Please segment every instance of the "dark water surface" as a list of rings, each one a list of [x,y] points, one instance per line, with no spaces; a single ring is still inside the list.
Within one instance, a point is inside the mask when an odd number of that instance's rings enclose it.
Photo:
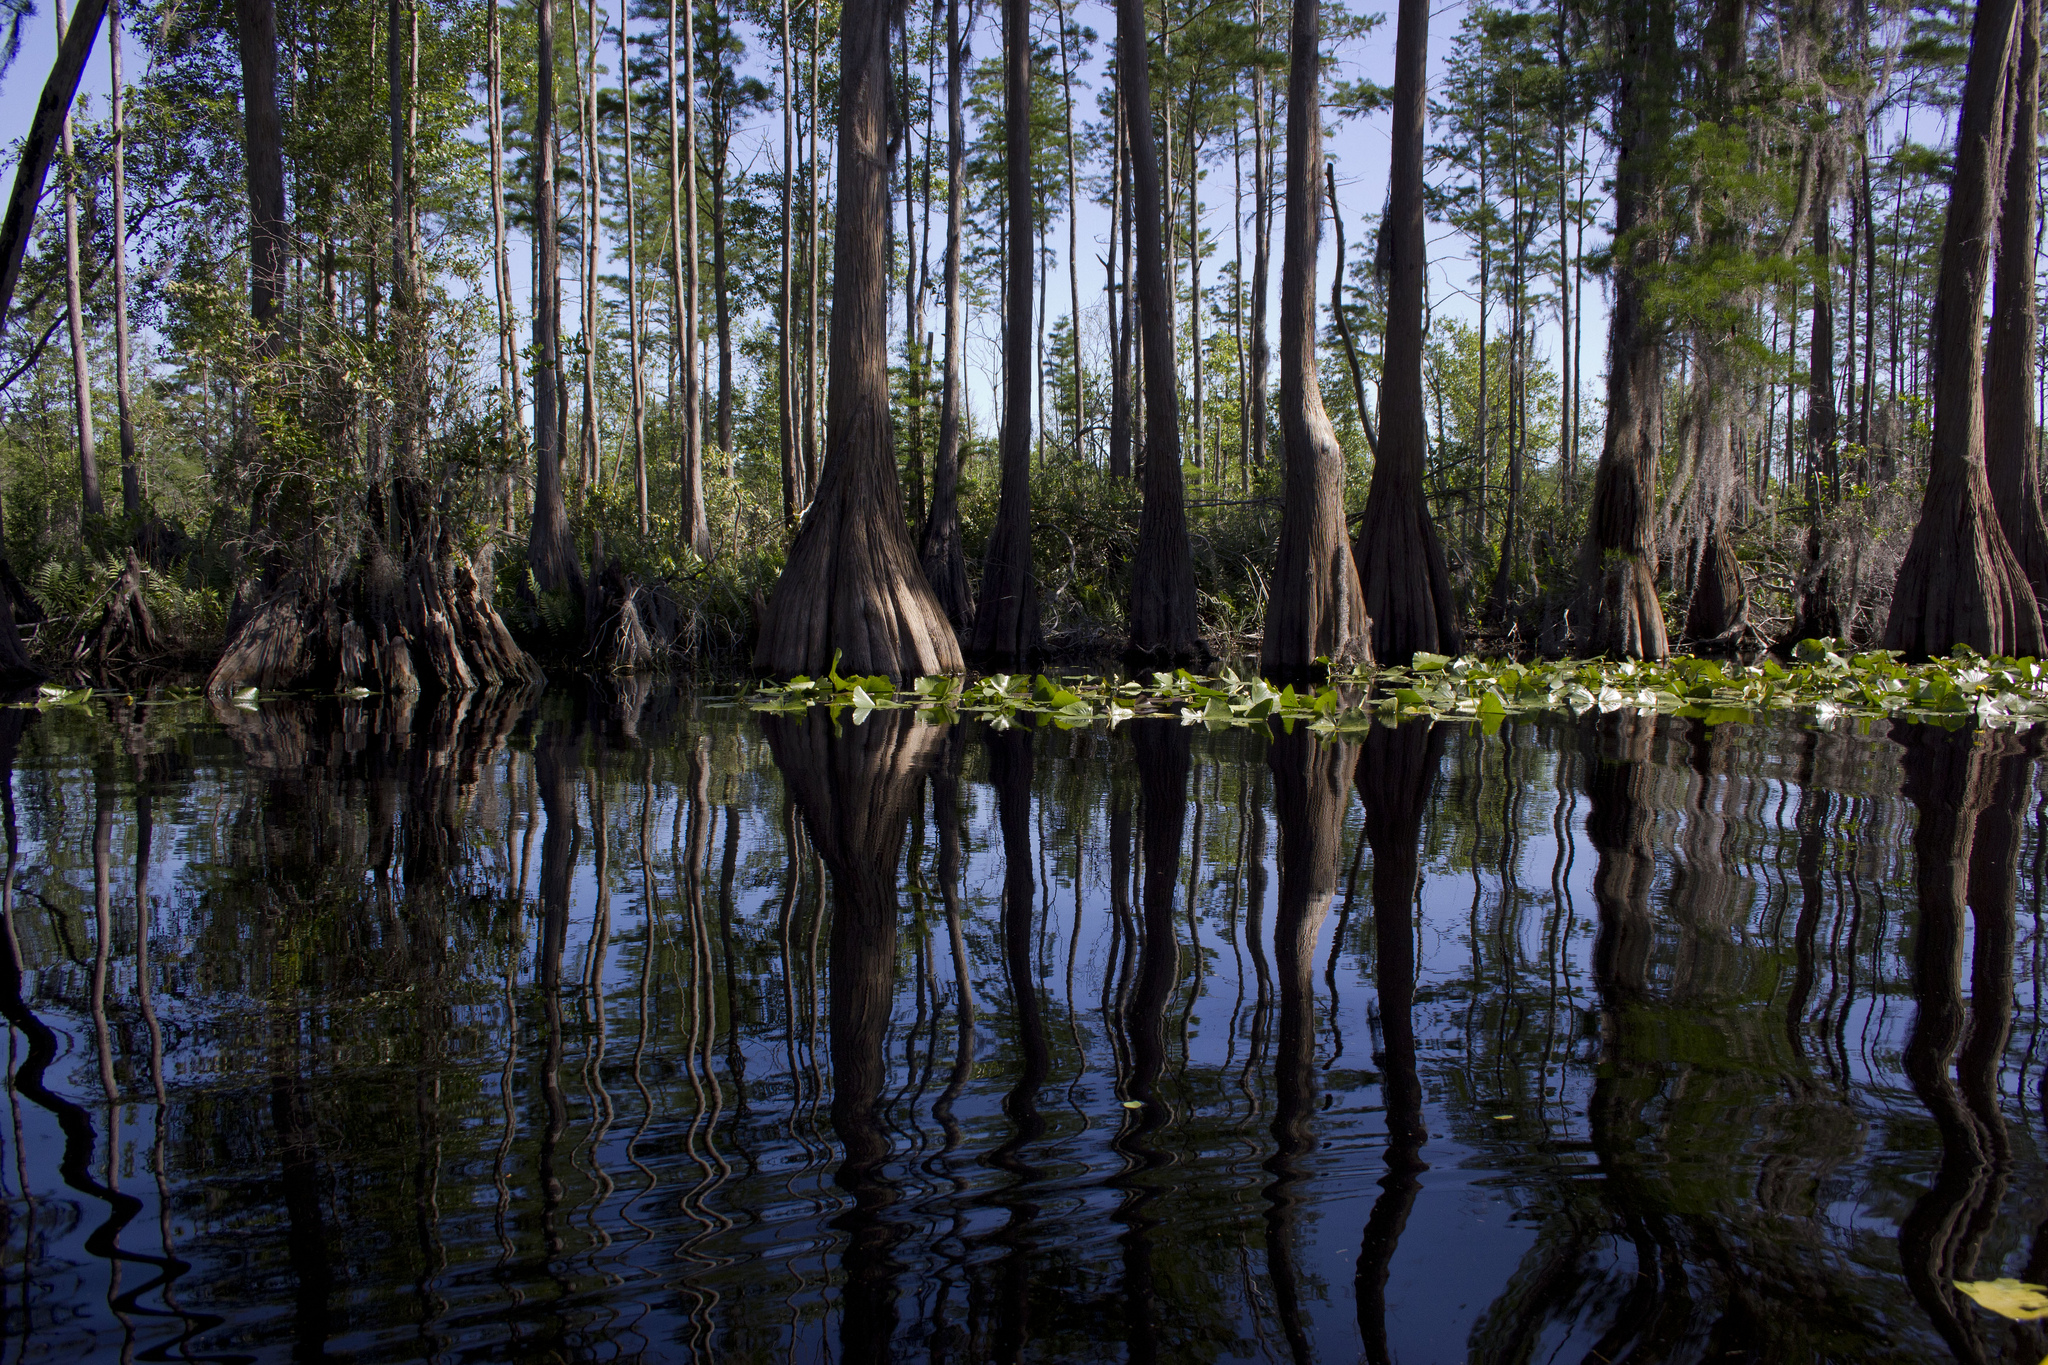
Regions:
[[[1950,1288],[1955,1279],[2048,1278],[2042,1001],[2048,801],[2034,737],[1913,727],[1718,726],[1626,713],[1480,728],[1418,721],[1347,744],[1141,721],[1095,732],[932,726],[905,712],[792,721],[648,688],[406,710],[332,703],[128,704],[0,712],[7,792],[6,1113],[0,1116],[0,1360],[760,1360],[2039,1361],[2048,1331],[1990,1316]]]

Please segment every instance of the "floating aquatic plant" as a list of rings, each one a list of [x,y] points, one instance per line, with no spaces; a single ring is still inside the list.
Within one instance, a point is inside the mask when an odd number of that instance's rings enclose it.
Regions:
[[[1986,658],[1961,648],[1951,657],[1908,665],[1896,651],[1857,650],[1833,641],[1807,641],[1785,662],[1767,657],[1754,664],[1679,656],[1661,662],[1615,661],[1521,662],[1417,653],[1407,666],[1337,671],[1322,686],[1275,688],[1259,677],[1241,677],[1230,669],[1206,678],[1181,670],[1135,678],[992,674],[974,678],[924,677],[899,690],[886,676],[841,676],[835,662],[827,676],[760,685],[743,698],[756,711],[799,711],[821,702],[859,723],[877,709],[915,708],[938,722],[976,714],[1001,729],[1017,723],[1048,723],[1065,728],[1144,717],[1168,717],[1213,728],[1281,722],[1323,732],[1362,731],[1374,723],[1420,716],[1476,722],[1490,732],[1509,716],[1637,709],[1717,723],[1754,722],[1775,711],[1812,721],[1888,719],[1950,725],[2020,726],[2048,719],[2048,668],[2035,659]]]

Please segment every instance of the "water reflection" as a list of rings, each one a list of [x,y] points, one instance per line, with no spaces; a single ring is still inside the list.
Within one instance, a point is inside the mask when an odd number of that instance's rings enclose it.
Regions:
[[[449,705],[100,703],[94,710],[0,708],[9,1116],[0,1136],[0,1357],[679,1359],[2040,1360],[2048,1335],[1985,1315],[1952,1281],[2044,1274],[2040,906],[2048,848],[2037,739],[2004,732],[1723,727],[1627,713],[1480,727],[1419,721],[1343,737],[1131,722],[1110,733],[932,724],[904,711],[766,719],[643,680]]]

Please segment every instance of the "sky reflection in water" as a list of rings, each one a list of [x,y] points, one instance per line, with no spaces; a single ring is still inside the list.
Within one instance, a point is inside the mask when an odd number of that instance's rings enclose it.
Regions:
[[[1479,728],[1414,722],[1350,745],[1135,721],[1112,732],[931,727],[911,713],[770,719],[645,684],[453,707],[126,705],[0,711],[12,800],[0,1003],[11,1026],[0,1160],[0,1360],[179,1359],[1909,1360],[2039,1361],[2048,1333],[1991,1316],[1952,1290],[1954,1279],[2048,1278],[2040,1012],[2044,819],[2036,740],[2013,734],[1721,726],[1626,714]]]

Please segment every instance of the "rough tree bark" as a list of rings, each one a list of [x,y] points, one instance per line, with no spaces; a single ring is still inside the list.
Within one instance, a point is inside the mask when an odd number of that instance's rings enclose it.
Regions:
[[[1179,426],[1179,397],[1171,309],[1162,238],[1165,223],[1158,144],[1154,135],[1144,0],[1117,0],[1118,60],[1132,160],[1133,196],[1131,221],[1137,235],[1136,286],[1143,355],[1145,428],[1142,511],[1130,593],[1128,654],[1132,661],[1158,666],[1205,663],[1211,653],[1199,634],[1192,549],[1187,530]]]
[[[581,602],[585,587],[568,520],[562,476],[563,424],[560,408],[560,244],[554,132],[555,72],[553,0],[536,0],[537,38],[537,73],[534,148],[535,297],[532,308],[535,428],[535,484],[527,558],[536,584],[543,593],[566,592],[573,601]]]
[[[1378,452],[1355,552],[1375,658],[1405,666],[1417,651],[1457,654],[1463,646],[1443,551],[1428,509],[1423,481],[1427,443],[1422,377],[1426,241],[1423,173],[1429,12],[1427,0],[1402,0],[1398,13],[1389,196],[1377,267],[1389,277]],[[1290,102],[1290,128],[1297,117]]]
[[[1316,267],[1324,180],[1320,92],[1320,0],[1294,0],[1291,30],[1281,308],[1280,411],[1285,466],[1282,519],[1261,650],[1261,669],[1272,675],[1306,675],[1324,664],[1340,667],[1373,661],[1370,621],[1346,527],[1344,455],[1324,409],[1316,368]],[[1419,413],[1421,398],[1419,369],[1415,397]]]
[[[1005,396],[1001,433],[1000,488],[996,520],[985,556],[977,604],[967,639],[969,654],[991,665],[1025,667],[1044,651],[1031,542],[1031,407],[1038,377],[1033,350],[1033,304],[1036,210],[1032,171],[1030,0],[1004,0],[1005,147],[1007,251],[1006,255]]]
[[[1929,472],[1921,512],[1898,577],[1883,644],[1916,659],[1946,653],[1961,643],[1988,655],[2039,655],[2042,651],[2041,617],[2031,586],[1996,517],[1986,471],[1981,321],[2004,167],[2004,133],[2012,60],[2018,41],[2020,0],[1986,0],[1975,12],[1961,104],[1950,203],[1944,226],[1932,317],[1933,429]]]
[[[840,110],[829,371],[826,410],[828,452],[816,491],[761,623],[754,666],[770,674],[824,673],[839,652],[842,670],[904,678],[963,670],[958,640],[920,568],[903,517],[889,422],[886,241],[890,206],[887,102],[889,25],[886,0],[853,0],[843,11],[840,33]]]
[[[2011,126],[2013,130],[2000,223],[1993,320],[1989,337],[1985,384],[1986,472],[2000,524],[2039,604],[2048,598],[2048,521],[2044,521],[2037,447],[2034,379],[2037,312],[2035,293],[2041,0],[2023,0]]]
[[[957,631],[965,628],[971,620],[973,601],[962,549],[958,512],[964,373],[964,301],[962,291],[962,260],[965,206],[964,150],[965,146],[964,94],[965,36],[961,31],[959,0],[947,0],[947,229],[945,263],[946,331],[939,439],[934,465],[930,508],[921,536],[920,559],[924,574],[946,616]]]
[[[1663,329],[1649,309],[1647,269],[1657,254],[1658,215],[1657,186],[1671,132],[1673,70],[1676,60],[1675,17],[1669,0],[1621,0],[1616,132],[1614,304],[1611,317],[1607,417],[1586,532],[1579,554],[1577,595],[1567,623],[1572,646],[1586,654],[1661,660],[1670,650],[1656,587],[1655,510],[1654,489],[1661,422]]]

